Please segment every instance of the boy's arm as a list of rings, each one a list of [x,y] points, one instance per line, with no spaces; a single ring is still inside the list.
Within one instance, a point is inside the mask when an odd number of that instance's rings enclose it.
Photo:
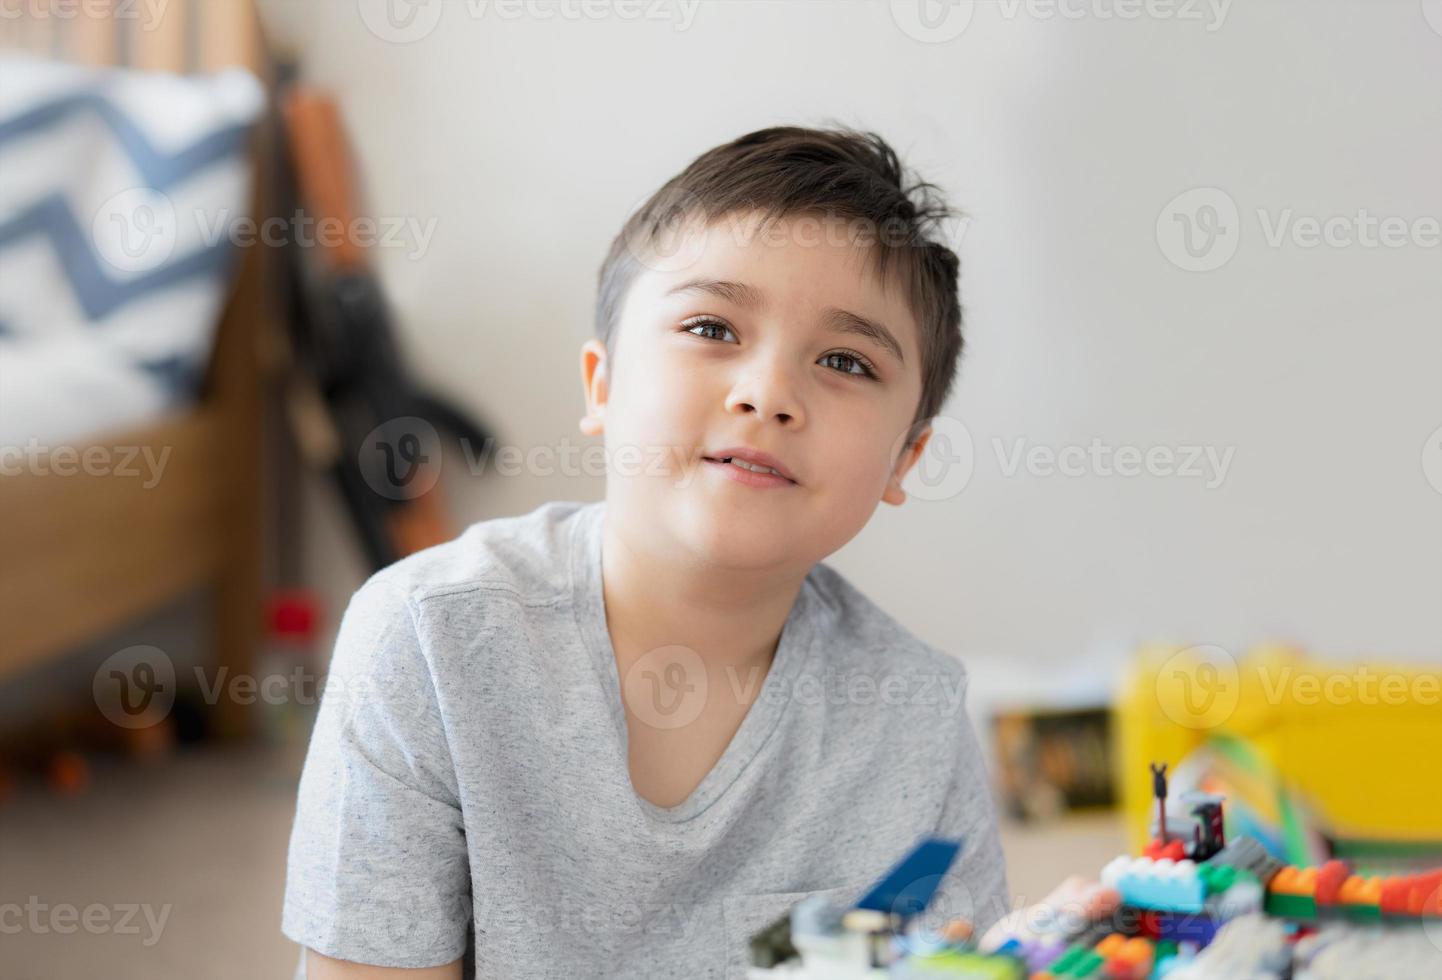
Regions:
[[[422,976],[465,955],[472,910],[467,846],[456,775],[430,662],[420,640],[421,610],[402,587],[380,573],[354,594],[343,616],[298,791],[296,815],[288,855],[281,931],[309,952],[307,962],[318,953],[353,970],[370,963]]]
[[[330,958],[307,948],[305,980],[461,980],[463,959],[458,959],[451,963],[440,966],[414,969],[377,967]]]
[[[928,918],[935,916],[938,920],[960,918],[972,923],[978,936],[1011,908],[991,786],[981,747],[961,701],[954,706],[952,734],[955,766],[936,831],[937,836],[962,840],[962,849],[955,863],[945,876],[928,912]]]

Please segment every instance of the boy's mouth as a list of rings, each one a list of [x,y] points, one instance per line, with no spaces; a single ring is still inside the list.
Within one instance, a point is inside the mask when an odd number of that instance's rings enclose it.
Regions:
[[[788,469],[775,458],[765,453],[755,450],[738,448],[725,450],[701,457],[708,462],[735,467],[747,472],[770,477],[795,486],[797,482]]]

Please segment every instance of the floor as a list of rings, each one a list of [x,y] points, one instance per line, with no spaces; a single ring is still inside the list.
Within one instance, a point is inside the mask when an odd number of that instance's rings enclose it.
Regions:
[[[0,812],[0,971],[7,980],[48,980],[99,977],[115,980],[166,977],[218,980],[290,977],[299,951],[278,931],[286,852],[301,756],[297,750],[190,750],[149,766],[128,762],[98,767],[88,793],[65,801],[26,786]],[[1123,850],[1120,826],[1105,814],[1046,828],[1003,828],[1012,888],[1019,900],[1036,901],[1068,873],[1096,874],[1102,863]]]

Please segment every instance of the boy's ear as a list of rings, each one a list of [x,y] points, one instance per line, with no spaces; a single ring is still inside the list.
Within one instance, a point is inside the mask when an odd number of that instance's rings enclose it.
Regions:
[[[581,348],[581,373],[586,402],[586,413],[579,422],[579,428],[585,435],[601,435],[604,430],[604,412],[608,397],[608,361],[605,347],[600,340],[593,338],[586,341]]]
[[[902,481],[924,452],[933,430],[929,422],[911,446],[904,449],[899,455],[882,497],[882,501],[898,506],[906,501],[906,493],[901,487]]]

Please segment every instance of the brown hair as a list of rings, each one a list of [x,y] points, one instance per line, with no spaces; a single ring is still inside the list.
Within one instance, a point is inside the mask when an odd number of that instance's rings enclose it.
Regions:
[[[909,185],[895,151],[878,134],[841,128],[774,127],[753,132],[704,153],[657,191],[627,221],[600,268],[595,330],[610,355],[624,298],[641,267],[640,253],[658,241],[661,235],[698,216],[709,223],[738,212],[762,211],[764,222],[793,215],[819,213],[861,223],[870,230],[872,269],[885,286],[888,270],[896,265],[920,332],[922,388],[918,409],[906,441],[908,447],[944,404],[954,382],[962,347],[962,311],[958,296],[959,259],[950,247],[929,237],[954,213],[933,183],[916,180]]]

